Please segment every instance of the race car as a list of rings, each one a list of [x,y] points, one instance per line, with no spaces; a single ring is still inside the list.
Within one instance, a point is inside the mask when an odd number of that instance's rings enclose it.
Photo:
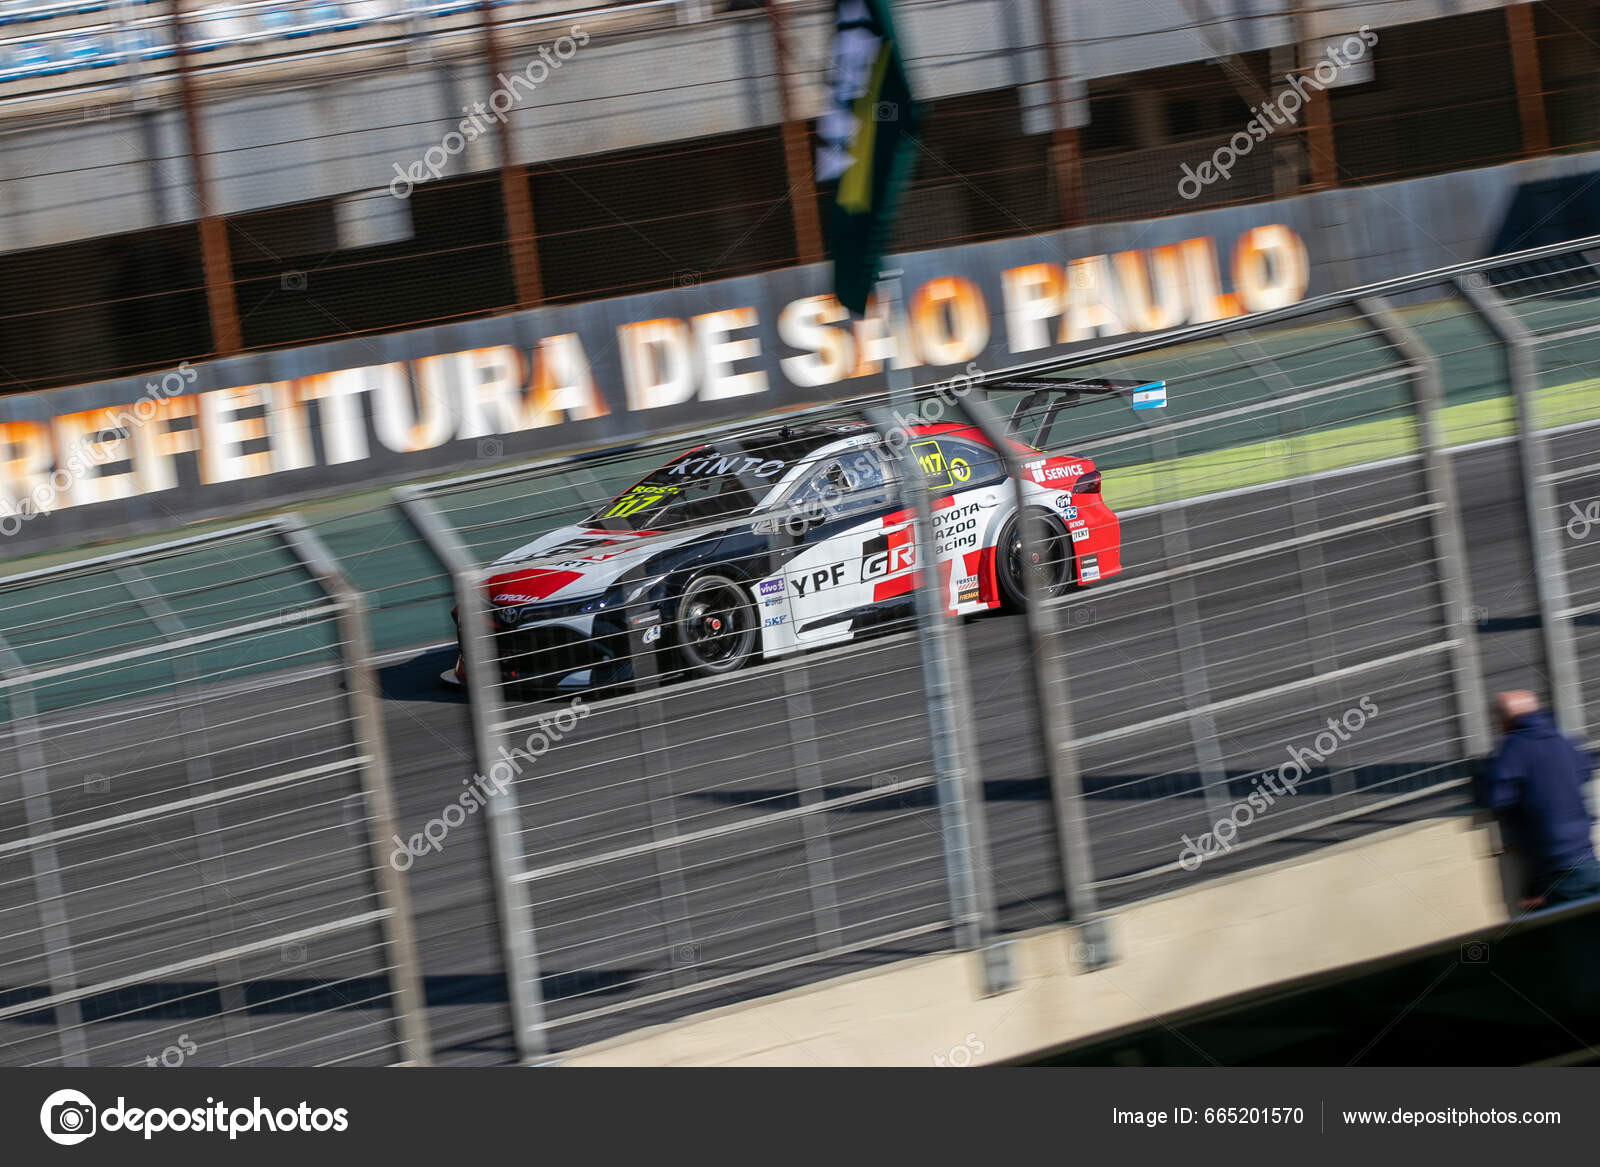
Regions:
[[[617,685],[634,678],[633,660],[648,652],[666,673],[699,678],[730,673],[750,662],[843,642],[913,619],[918,566],[911,505],[898,456],[878,431],[859,421],[784,426],[713,441],[684,452],[627,489],[583,522],[548,533],[494,562],[482,580],[503,681],[547,689]],[[1101,475],[1089,457],[1052,455],[1008,438],[1023,464],[1026,508],[1020,515],[1004,459],[977,428],[951,422],[909,426],[894,436],[908,444],[913,471],[930,495],[936,568],[947,611],[956,616],[1024,606],[1024,573],[1032,573],[1035,594],[1050,595],[1108,578],[1121,571],[1119,522],[1101,495]],[[465,680],[460,656],[452,679]],[[1036,524],[1024,541],[1023,523]]]

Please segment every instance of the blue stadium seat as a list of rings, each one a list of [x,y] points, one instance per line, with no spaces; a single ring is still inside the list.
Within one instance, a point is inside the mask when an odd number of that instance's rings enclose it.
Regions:
[[[358,27],[362,21],[345,12],[340,4],[329,2],[312,4],[308,12],[308,22],[323,31],[344,31]]]
[[[66,38],[61,55],[70,68],[102,68],[116,63],[119,57],[105,38],[95,35],[80,34]]]
[[[57,59],[49,42],[38,41],[23,43],[17,47],[17,63],[21,71],[19,75],[25,77],[35,77],[59,75],[68,71],[71,66]]]
[[[265,32],[279,32],[294,36],[292,31],[297,23],[297,12],[288,8],[270,8],[256,11],[255,19],[258,30]]]
[[[140,26],[131,31],[131,42],[134,53],[142,60],[153,60],[174,56],[174,50],[169,40],[155,35],[149,26]]]

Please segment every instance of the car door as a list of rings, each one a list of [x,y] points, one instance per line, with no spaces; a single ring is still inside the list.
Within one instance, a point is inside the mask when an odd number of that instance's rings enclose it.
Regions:
[[[782,574],[785,584],[787,640],[799,648],[847,640],[864,627],[884,619],[883,604],[911,593],[915,554],[910,517],[899,505],[894,469],[875,445],[862,442],[818,456],[814,468],[793,487],[780,505],[788,553]]]
[[[962,613],[980,611],[999,603],[994,576],[995,541],[1014,502],[1004,461],[990,446],[971,438],[949,433],[914,435],[908,449],[930,493],[935,556],[948,610]]]

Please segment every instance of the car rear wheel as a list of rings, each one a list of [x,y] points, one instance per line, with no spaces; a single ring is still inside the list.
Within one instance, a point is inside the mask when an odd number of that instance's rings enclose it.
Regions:
[[[679,604],[675,631],[678,649],[685,671],[691,676],[714,676],[730,673],[742,667],[754,653],[759,632],[755,607],[743,586],[730,578],[714,572],[696,577],[686,588]]]
[[[1013,515],[1004,526],[996,550],[996,568],[1003,606],[1011,612],[1025,609],[1029,586],[1035,595],[1049,598],[1060,594],[1071,581],[1073,557],[1069,535],[1056,518],[1041,512],[1028,512],[1023,516]]]

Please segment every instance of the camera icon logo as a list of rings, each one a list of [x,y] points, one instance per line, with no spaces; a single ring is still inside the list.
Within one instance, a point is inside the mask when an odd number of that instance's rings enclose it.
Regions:
[[[97,1110],[93,1102],[84,1094],[76,1090],[64,1089],[52,1093],[43,1103],[40,1113],[40,1122],[45,1135],[52,1141],[61,1145],[77,1145],[97,1133]]]
[[[1490,954],[1489,944],[1482,941],[1471,941],[1462,944],[1460,950],[1460,962],[1464,964],[1489,964]]]

